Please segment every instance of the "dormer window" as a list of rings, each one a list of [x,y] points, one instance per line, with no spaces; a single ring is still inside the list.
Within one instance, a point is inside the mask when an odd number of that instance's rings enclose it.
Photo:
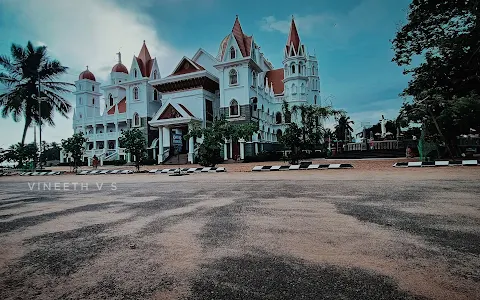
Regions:
[[[231,59],[235,59],[236,57],[236,51],[234,47],[231,47],[230,50],[230,57]]]
[[[158,99],[158,91],[155,89],[154,88],[153,99],[155,101],[159,100]]]
[[[112,94],[109,94],[109,105],[111,106],[115,105],[114,104],[113,105],[114,101]]]
[[[134,77],[137,78],[138,73],[136,68],[135,70],[134,68]]]
[[[158,74],[156,69],[153,74],[153,79],[157,79],[157,74]]]
[[[234,69],[232,69],[229,73],[229,79],[230,85],[236,85],[238,82],[238,75],[236,70]]]

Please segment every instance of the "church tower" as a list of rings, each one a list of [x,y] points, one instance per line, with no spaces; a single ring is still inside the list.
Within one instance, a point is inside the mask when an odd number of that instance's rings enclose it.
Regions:
[[[75,117],[81,125],[84,121],[85,123],[85,119],[99,117],[100,115],[100,96],[102,95],[100,91],[100,83],[96,82],[96,79],[93,73],[89,70],[87,65],[87,69],[79,75],[79,80],[75,82],[76,90],[74,93],[76,96],[76,100]]]
[[[283,62],[284,68],[284,79],[285,95],[288,102],[308,102],[307,95],[308,78],[307,67],[307,56],[304,45],[300,41],[295,22],[293,16],[292,17],[290,31],[284,52],[284,58]]]

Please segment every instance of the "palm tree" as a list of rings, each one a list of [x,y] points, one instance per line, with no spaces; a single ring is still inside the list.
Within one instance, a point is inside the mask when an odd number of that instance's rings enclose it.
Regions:
[[[353,133],[353,128],[350,126],[355,123],[353,122],[355,121],[351,120],[349,116],[343,115],[338,119],[338,123],[339,124],[335,125],[335,132],[337,139],[345,141],[350,135],[352,131]]]
[[[14,121],[19,122],[23,117],[25,122],[21,144],[24,145],[27,131],[34,121],[40,124],[46,123],[54,127],[55,125],[53,118],[55,111],[66,118],[71,109],[71,105],[61,94],[69,93],[71,91],[66,88],[74,84],[58,81],[58,77],[67,73],[68,68],[64,66],[57,60],[52,60],[47,56],[46,46],[34,47],[30,40],[25,48],[20,45],[12,44],[11,49],[11,58],[5,55],[0,55],[0,66],[4,69],[0,73],[0,83],[6,86],[6,92],[0,94],[0,103],[2,118],[11,115]],[[38,90],[41,83],[41,87],[40,97],[43,97],[40,106],[41,116],[39,115]]]

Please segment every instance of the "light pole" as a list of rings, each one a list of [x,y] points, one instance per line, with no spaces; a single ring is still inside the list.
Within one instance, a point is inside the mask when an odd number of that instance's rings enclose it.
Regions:
[[[40,169],[42,169],[42,156],[43,152],[42,141],[42,129],[41,110],[41,102],[48,98],[44,97],[41,97],[41,84],[39,72],[37,70],[38,78],[38,92],[36,97],[38,102],[38,112],[39,116],[38,120],[39,132],[39,159]],[[36,134],[34,132],[35,136],[35,140],[36,138]]]

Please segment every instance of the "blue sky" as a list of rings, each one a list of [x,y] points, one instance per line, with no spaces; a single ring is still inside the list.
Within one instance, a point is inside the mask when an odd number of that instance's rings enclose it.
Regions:
[[[358,126],[363,122],[377,123],[383,113],[388,118],[395,118],[403,100],[398,96],[408,82],[401,69],[391,62],[393,55],[390,41],[394,36],[399,24],[405,22],[406,10],[411,0],[317,0],[277,1],[183,0],[147,0],[139,1],[117,0],[0,0],[0,53],[8,54],[11,42],[23,44],[30,40],[36,44],[47,44],[50,55],[70,67],[69,74],[62,79],[72,82],[77,79],[79,73],[88,65],[100,81],[106,79],[116,59],[115,53],[121,50],[124,63],[129,67],[133,56],[139,52],[143,39],[146,41],[152,55],[157,57],[162,76],[168,75],[182,56],[192,56],[200,46],[216,56],[220,41],[230,32],[237,14],[246,34],[254,36],[262,51],[275,67],[281,67],[283,48],[287,38],[291,16],[294,14],[301,40],[310,52],[315,52],[319,61],[322,99],[327,99],[337,108],[345,109]],[[14,122],[9,118],[0,120],[0,147],[5,147],[20,140],[23,124]],[[71,121],[57,116],[55,128],[45,128],[44,137],[47,141],[58,141],[72,134]],[[33,140],[33,130],[29,130],[28,140]]]

